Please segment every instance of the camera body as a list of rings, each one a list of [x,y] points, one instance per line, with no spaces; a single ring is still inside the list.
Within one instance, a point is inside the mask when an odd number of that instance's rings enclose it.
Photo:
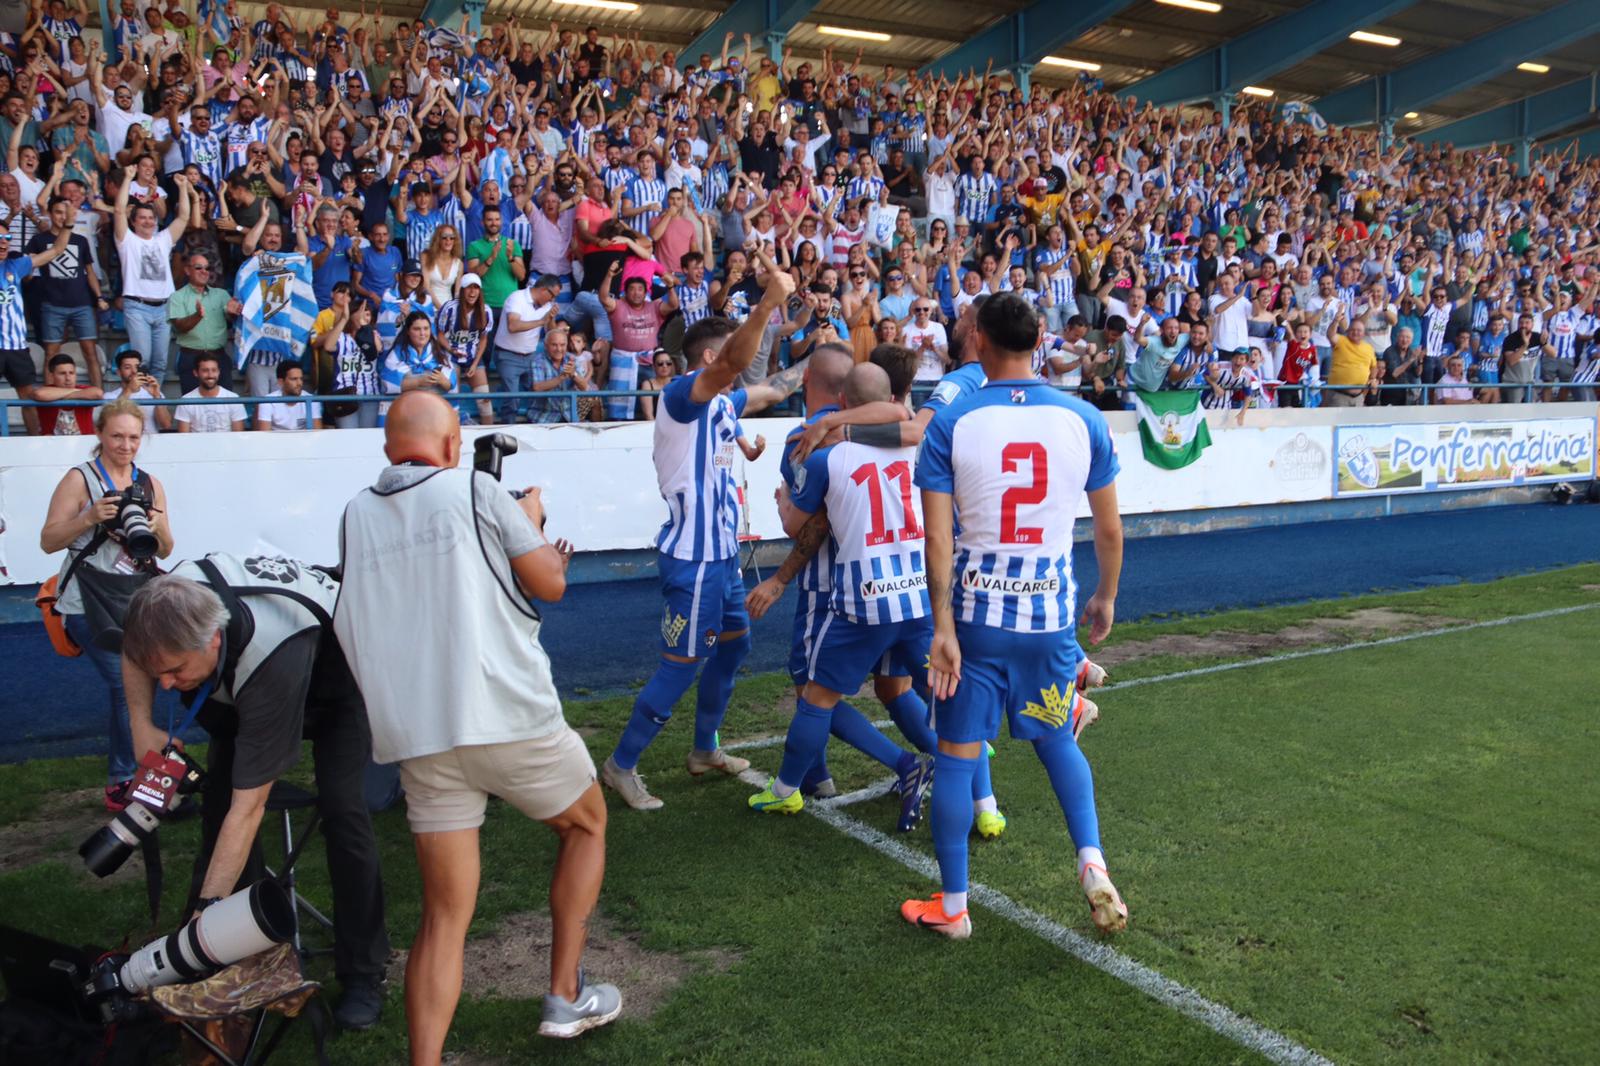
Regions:
[[[475,470],[487,473],[497,481],[502,480],[502,469],[504,457],[515,453],[520,449],[517,440],[509,434],[494,432],[481,435],[474,441],[474,455],[473,466]],[[526,494],[520,490],[509,490],[513,499],[521,499]]]
[[[88,868],[98,877],[107,877],[119,869],[133,851],[158,829],[162,818],[176,809],[182,798],[198,789],[204,777],[201,767],[181,749],[169,744],[161,753],[148,752],[142,761],[140,772],[129,785],[127,806],[80,845],[79,853]]]
[[[127,489],[107,494],[118,501],[117,514],[105,524],[109,530],[120,537],[130,556],[139,561],[146,561],[154,558],[159,548],[159,543],[151,524],[150,511],[153,506],[153,495],[142,482],[134,481]]]

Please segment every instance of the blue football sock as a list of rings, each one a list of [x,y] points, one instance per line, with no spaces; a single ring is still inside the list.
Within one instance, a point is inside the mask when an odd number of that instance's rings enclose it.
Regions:
[[[968,859],[967,840],[974,818],[971,790],[971,780],[980,759],[970,759],[939,752],[935,756],[931,803],[931,828],[936,856],[940,867],[942,888],[945,893],[966,892],[968,887]]]
[[[783,758],[777,778],[778,782],[791,789],[797,788],[805,780],[807,773],[818,760],[826,744],[833,709],[819,707],[797,696],[795,714],[788,731]]]
[[[694,736],[695,750],[711,751],[717,748],[717,734],[726,712],[734,686],[737,671],[751,649],[751,639],[747,632],[737,637],[720,643],[714,653],[705,664],[698,686]]]
[[[831,772],[826,763],[826,752],[824,751],[807,771],[800,787],[803,792],[810,792],[814,790],[824,781],[831,779]]]
[[[887,737],[858,710],[843,700],[835,705],[831,728],[832,735],[893,770],[904,751]]]
[[[1086,758],[1072,736],[1069,728],[1063,728],[1046,738],[1035,742],[1035,750],[1046,771],[1065,815],[1074,848],[1101,847],[1091,771]]]
[[[989,759],[986,754],[980,754],[976,760],[976,767],[973,777],[971,799],[976,800],[983,800],[993,795],[993,789]]]
[[[916,749],[925,754],[931,754],[935,751],[936,741],[930,722],[927,704],[911,689],[884,704],[890,718]]]
[[[612,756],[616,765],[626,771],[635,768],[642,753],[669,720],[675,705],[693,682],[699,664],[662,658],[656,671],[636,699],[630,719]]]

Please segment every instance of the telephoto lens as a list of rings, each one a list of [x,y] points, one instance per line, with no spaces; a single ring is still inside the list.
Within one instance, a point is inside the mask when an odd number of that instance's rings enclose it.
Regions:
[[[265,879],[206,908],[174,933],[154,940],[119,964],[114,957],[106,960],[85,987],[90,998],[98,999],[116,992],[137,996],[157,987],[199,980],[289,939],[293,934],[293,909],[287,892],[277,880]]]
[[[158,815],[144,803],[132,802],[80,845],[78,852],[91,872],[103,879],[118,870],[132,853],[160,824]]]
[[[160,545],[150,523],[148,508],[152,502],[148,496],[139,486],[135,485],[122,492],[117,518],[117,527],[131,557],[142,561],[154,558]]]

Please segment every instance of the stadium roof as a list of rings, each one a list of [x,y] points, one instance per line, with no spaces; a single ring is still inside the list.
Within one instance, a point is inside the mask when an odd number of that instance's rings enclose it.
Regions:
[[[641,0],[632,12],[566,0],[490,0],[485,21],[512,15],[525,27],[597,25],[604,33],[638,32],[645,43],[719,53],[724,30],[755,31],[758,49],[774,19],[789,54],[816,59],[828,45],[849,58],[860,48],[864,65],[918,69],[942,62],[963,70],[994,58],[996,69],[1049,57],[1092,64],[1107,88],[1172,103],[1214,95],[1194,92],[1196,86],[1242,87],[1234,70],[1285,100],[1326,101],[1336,122],[1371,122],[1385,98],[1398,135],[1414,135],[1437,129],[1466,145],[1478,127],[1445,126],[1593,76],[1600,63],[1600,0],[1318,0],[1310,3],[1274,0],[1148,0],[987,0],[981,3],[921,0]],[[1596,125],[1592,91],[1588,108],[1569,101],[1537,120],[1493,128],[1534,130],[1535,140]],[[1066,84],[1079,76],[1079,69],[1044,63],[1031,68],[1034,83]],[[459,15],[461,0],[432,0],[426,10],[442,24]],[[386,3],[390,15],[419,14],[422,2]],[[822,27],[875,35],[870,39],[825,33]],[[1349,38],[1357,30],[1398,42]],[[1542,71],[1517,68],[1525,62],[1549,68]]]

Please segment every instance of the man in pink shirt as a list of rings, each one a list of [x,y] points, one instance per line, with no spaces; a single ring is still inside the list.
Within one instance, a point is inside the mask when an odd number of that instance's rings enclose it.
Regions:
[[[654,246],[656,258],[673,274],[681,273],[681,257],[689,251],[702,251],[699,220],[689,208],[684,190],[680,187],[668,191],[666,208],[657,219],[650,233]]]
[[[599,297],[609,316],[612,338],[608,384],[610,390],[634,390],[637,386],[641,366],[651,368],[651,356],[656,347],[662,322],[677,309],[676,291],[671,289],[666,299],[649,300],[649,284],[644,278],[631,278],[625,283],[623,299],[618,300],[610,294],[610,277],[601,287]],[[607,418],[616,422],[633,419],[637,397],[621,396],[606,399]]]

